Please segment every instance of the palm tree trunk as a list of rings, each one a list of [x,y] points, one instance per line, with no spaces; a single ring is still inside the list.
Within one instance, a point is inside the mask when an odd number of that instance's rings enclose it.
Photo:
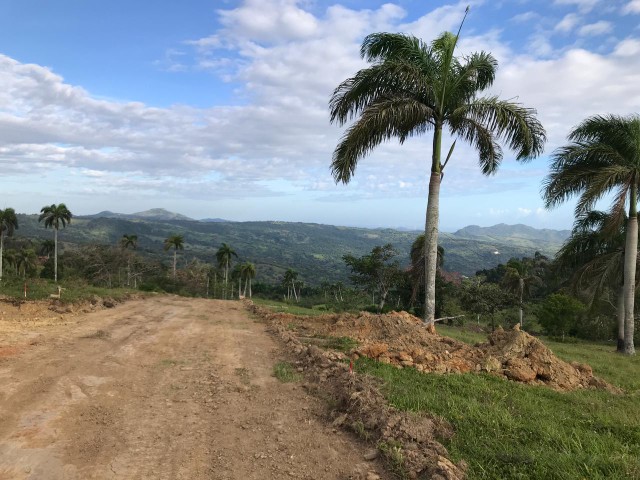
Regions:
[[[175,280],[176,276],[176,272],[177,254],[177,247],[174,251],[173,266],[173,277]]]
[[[617,305],[617,318],[618,328],[617,343],[617,347],[616,351],[620,353],[624,352],[625,325],[625,305],[624,288],[620,288],[618,292]]]
[[[424,322],[428,324],[430,329],[434,329],[435,311],[435,285],[437,262],[438,229],[439,215],[439,195],[441,178],[439,172],[433,172],[430,179],[425,228],[425,305]]]
[[[519,282],[519,327],[522,328],[523,324],[523,303],[524,283],[524,279],[520,277]]]
[[[252,298],[252,281],[250,277],[249,280],[249,298]]]
[[[58,257],[58,242],[57,238],[58,230],[57,228],[54,228],[54,282],[57,283],[58,277],[58,261],[57,263]]]
[[[4,236],[2,231],[0,229],[0,281],[2,280],[3,268],[3,240]]]
[[[387,293],[389,293],[385,290],[381,292],[380,293],[380,303],[378,307],[378,312],[381,313],[384,307],[386,301]]]
[[[635,355],[634,341],[633,337],[634,333],[634,304],[636,265],[637,257],[638,235],[638,228],[637,209],[636,205],[637,199],[637,187],[633,184],[630,194],[630,208],[629,217],[627,221],[627,226],[625,252],[624,279],[624,302],[625,310],[624,343],[624,353],[627,355]]]
[[[224,296],[225,300],[227,298],[228,280],[229,260],[229,258],[226,259],[225,272],[225,283]]]
[[[439,195],[441,179],[441,166],[440,161],[441,155],[442,133],[442,125],[437,123],[435,127],[433,141],[431,174],[430,178],[426,216],[425,227],[425,303],[424,321],[428,324],[428,329],[435,332],[435,285],[437,265],[438,226],[439,220]]]

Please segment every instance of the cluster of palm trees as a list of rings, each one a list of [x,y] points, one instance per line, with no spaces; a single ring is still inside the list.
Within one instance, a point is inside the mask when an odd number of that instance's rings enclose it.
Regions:
[[[343,125],[352,122],[334,151],[331,167],[335,182],[348,183],[354,175],[358,161],[383,142],[397,137],[401,143],[411,137],[433,131],[430,174],[424,243],[425,322],[432,328],[435,320],[435,281],[438,262],[439,191],[445,168],[452,158],[457,139],[465,141],[475,148],[482,173],[490,176],[497,171],[503,157],[500,141],[514,151],[516,160],[525,162],[541,155],[546,141],[545,129],[536,117],[536,111],[513,101],[478,95],[494,83],[498,61],[486,51],[459,57],[454,55],[461,30],[456,35],[446,32],[429,44],[413,36],[401,34],[377,33],[366,36],[361,47],[361,55],[370,65],[338,85],[330,100],[331,121]],[[640,189],[640,115],[625,117],[610,115],[589,118],[573,130],[568,137],[570,143],[555,152],[551,172],[544,187],[545,204],[550,208],[578,195],[576,214],[578,218],[588,213],[604,195],[615,193],[607,230],[613,233],[624,224],[625,239],[621,305],[624,319],[624,353],[633,355],[634,304],[638,232],[637,205]],[[515,269],[509,274],[519,285],[520,297],[524,296],[526,273]],[[443,161],[443,144],[445,131],[453,140]],[[628,219],[624,221],[625,206],[628,206]]]
[[[222,243],[216,253],[216,260],[219,268],[222,268],[224,272],[224,298],[234,297],[234,280],[238,280],[238,297],[247,297],[247,288],[249,298],[252,298],[252,291],[251,284],[256,275],[256,268],[254,263],[248,261],[237,265],[231,271],[231,266],[233,262],[233,257],[238,258],[238,255],[232,247],[226,243]],[[229,285],[231,285],[231,290],[229,293]],[[244,290],[242,287],[244,281]]]
[[[226,243],[222,243],[216,253],[217,267],[223,270],[223,298],[234,298],[235,281],[238,282],[237,294],[239,298],[248,296],[250,299],[252,296],[252,281],[256,275],[256,268],[254,263],[248,261],[237,265],[232,270],[233,259],[239,257],[234,249]],[[173,249],[173,276],[175,279],[177,272],[177,252],[184,249],[184,235],[174,234],[164,240],[164,251]],[[131,237],[135,238],[135,244],[137,244],[137,237],[125,235],[122,240],[122,245],[132,245],[132,241]],[[217,272],[213,269],[211,273],[214,279],[214,295],[215,295],[217,283]]]
[[[636,352],[633,341],[638,247],[638,218],[637,206],[640,190],[640,115],[620,116],[609,115],[590,117],[577,126],[569,135],[569,144],[557,150],[554,154],[550,173],[545,181],[544,196],[547,207],[554,207],[574,196],[578,197],[575,213],[577,218],[572,238],[560,254],[566,259],[573,250],[578,268],[576,273],[579,279],[589,274],[595,282],[592,290],[596,296],[603,291],[604,285],[617,292],[619,331],[618,345],[625,354],[632,355]],[[613,193],[613,202],[609,211],[605,213],[594,211],[595,203]]]
[[[37,260],[37,256],[35,251],[31,249],[25,248],[18,252],[12,252],[9,254],[5,254],[4,249],[4,236],[12,237],[18,226],[18,220],[14,208],[7,208],[0,211],[0,279],[1,281],[4,269],[3,261],[7,260],[10,265],[15,268],[16,273],[26,276],[27,272],[35,267]],[[71,222],[72,214],[64,203],[42,207],[38,222],[43,221],[45,228],[53,227],[54,233],[54,241],[44,241],[41,250],[48,257],[50,253],[54,253],[54,279],[57,283],[58,275],[57,261],[58,243],[58,231],[60,227],[64,228]]]
[[[282,285],[287,289],[287,293],[284,300],[289,300],[293,297],[296,302],[299,301],[300,295],[301,283],[298,279],[298,272],[294,271],[294,270],[290,268],[285,271],[283,276]]]

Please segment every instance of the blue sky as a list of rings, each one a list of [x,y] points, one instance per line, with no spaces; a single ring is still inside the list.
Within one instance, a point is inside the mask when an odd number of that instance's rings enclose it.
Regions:
[[[472,149],[458,146],[444,180],[441,195],[441,230],[450,231],[469,224],[522,223],[545,228],[570,228],[572,221],[572,205],[545,212],[539,195],[551,151],[561,145],[571,127],[589,115],[601,113],[640,113],[640,0],[522,0],[469,2],[270,0],[222,1],[63,1],[7,0],[0,2],[0,149],[2,204],[32,214],[45,204],[65,202],[75,214],[87,214],[106,209],[128,213],[158,206],[197,218],[220,217],[236,220],[287,220],[363,226],[422,227],[431,147],[429,137],[385,144],[361,161],[350,185],[334,185],[329,168],[331,154],[343,130],[329,124],[327,101],[335,85],[365,66],[358,54],[363,36],[374,31],[403,31],[430,40],[445,30],[456,30],[468,3],[472,6],[462,34],[460,54],[481,50],[491,51],[500,63],[497,80],[490,92],[537,109],[550,138],[544,156],[526,165],[517,164],[507,152],[499,174],[489,178],[480,175]]]

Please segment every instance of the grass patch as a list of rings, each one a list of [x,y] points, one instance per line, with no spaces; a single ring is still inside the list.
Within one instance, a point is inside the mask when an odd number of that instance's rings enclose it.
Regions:
[[[450,337],[455,339],[472,345],[481,342],[485,342],[487,339],[487,335],[483,333],[476,332],[469,330],[463,328],[445,325],[437,325],[436,328],[437,331],[440,335]]]
[[[255,304],[265,307],[275,312],[289,313],[294,315],[307,316],[318,316],[326,313],[326,311],[302,307],[294,304],[256,298],[253,299]]]
[[[276,378],[280,381],[284,383],[288,383],[300,381],[302,379],[302,375],[296,371],[294,367],[290,363],[286,362],[279,362],[274,365],[273,369],[273,373]]]
[[[469,479],[553,479],[640,478],[640,406],[637,395],[615,395],[599,391],[582,391],[559,393],[547,388],[521,385],[488,375],[465,374],[461,375],[422,374],[413,369],[400,369],[363,358],[356,362],[356,370],[384,379],[384,392],[390,403],[401,410],[430,412],[442,416],[452,423],[456,432],[451,440],[444,442],[455,461],[463,459],[469,464]]]
[[[360,344],[357,341],[349,337],[340,337],[324,336],[320,338],[326,339],[327,343],[321,346],[327,349],[331,349],[343,352],[350,352]]]
[[[63,289],[60,301],[64,303],[75,303],[89,300],[95,296],[103,298],[109,297],[115,300],[118,300],[126,298],[133,293],[140,295],[140,291],[132,289],[120,288],[111,288],[97,287],[78,281],[60,281],[59,284]],[[27,283],[27,301],[49,299],[51,294],[58,294],[58,285],[51,280],[36,278],[20,279],[12,278],[10,279],[4,279],[0,285],[0,294],[13,298],[20,299],[24,299],[24,284]]]

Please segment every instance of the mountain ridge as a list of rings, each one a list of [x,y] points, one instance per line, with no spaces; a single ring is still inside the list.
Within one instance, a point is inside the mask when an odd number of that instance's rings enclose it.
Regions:
[[[273,221],[235,222],[203,222],[170,212],[160,211],[166,218],[120,216],[116,213],[105,211],[94,215],[76,216],[68,227],[59,232],[60,241],[66,248],[94,243],[117,245],[124,234],[138,236],[138,253],[168,262],[162,243],[169,235],[180,234],[184,236],[185,250],[179,254],[180,262],[186,263],[194,258],[215,264],[215,253],[223,242],[232,246],[240,257],[238,261],[252,261],[257,265],[258,281],[279,282],[285,270],[291,268],[299,272],[302,279],[311,284],[327,281],[348,281],[349,273],[341,257],[347,254],[361,256],[370,253],[372,247],[392,243],[398,252],[398,259],[403,266],[408,266],[411,245],[420,231],[401,231],[388,228],[377,229],[326,225],[314,223]],[[495,267],[498,263],[505,263],[512,257],[533,256],[537,251],[550,257],[556,253],[560,245],[557,241],[548,241],[532,238],[518,237],[512,230],[509,237],[470,234],[474,233],[496,233],[476,229],[485,227],[478,227],[470,232],[440,234],[440,243],[445,250],[444,267],[446,271],[472,275],[478,270]],[[28,215],[19,214],[20,229],[16,232],[21,238],[51,239],[51,231],[44,229],[36,214]]]

